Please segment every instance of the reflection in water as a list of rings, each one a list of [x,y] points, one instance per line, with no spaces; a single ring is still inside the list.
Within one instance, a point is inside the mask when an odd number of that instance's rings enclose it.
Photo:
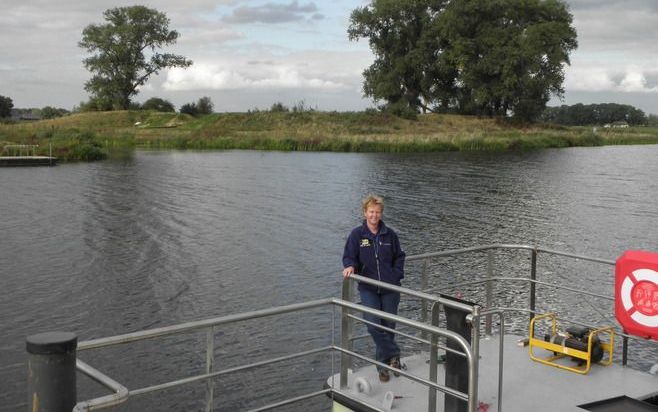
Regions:
[[[397,231],[408,254],[487,243],[526,243],[613,259],[626,249],[658,249],[653,228],[658,224],[658,212],[651,206],[658,193],[658,146],[556,149],[523,153],[358,154],[250,152],[137,152],[133,157],[100,163],[0,170],[0,314],[0,327],[4,336],[0,345],[0,375],[6,384],[0,395],[0,410],[25,409],[24,336],[46,330],[73,330],[86,339],[329,296],[338,296],[340,259],[345,235],[360,221],[359,199],[371,191],[386,198],[385,220]],[[136,387],[193,374],[203,367],[204,336],[193,335],[84,355],[85,359]],[[293,341],[309,348],[330,343],[328,313],[319,313],[307,319],[292,317],[223,329],[217,333],[217,357],[226,365],[263,358],[269,353],[286,354]],[[276,369],[218,380],[216,388],[239,391],[261,379],[267,394],[276,394],[281,388],[270,383],[282,377],[302,391],[317,389],[329,371],[324,358]],[[154,398],[176,410],[199,410],[203,402],[203,384],[157,397],[143,397],[121,410],[143,410]],[[587,288],[610,290],[606,270],[551,266],[540,274],[558,283],[574,272]],[[451,262],[437,262],[434,268],[444,276],[466,278],[479,269],[453,266]],[[243,400],[228,396],[217,410],[259,406],[260,399]],[[518,272],[528,259],[511,262],[503,257],[498,262]],[[417,284],[417,270],[410,265],[406,286]],[[82,396],[100,392],[82,382]],[[405,310],[418,311],[413,302],[406,302]]]

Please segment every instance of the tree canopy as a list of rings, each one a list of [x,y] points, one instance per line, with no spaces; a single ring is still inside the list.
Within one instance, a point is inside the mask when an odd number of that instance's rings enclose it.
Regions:
[[[569,63],[569,54],[577,45],[575,30],[572,26],[572,17],[565,3],[560,0],[373,0],[369,5],[355,9],[352,13],[348,33],[351,41],[366,37],[375,56],[375,62],[364,71],[364,94],[378,101],[385,101],[387,107],[397,112],[416,112],[420,109],[432,111],[452,111],[464,114],[499,115],[505,116],[511,114],[522,120],[532,120],[542,112],[551,95],[561,96],[563,92],[564,65]]]
[[[156,97],[152,97],[146,101],[141,105],[141,110],[152,110],[162,112],[175,112],[175,108],[173,104],[167,100],[160,98]]]
[[[0,118],[10,117],[11,115],[11,110],[13,107],[13,102],[11,98],[4,96],[0,95]]]
[[[198,108],[195,102],[190,102],[192,103],[187,103],[182,105],[180,109],[180,113],[183,114],[188,114],[192,116],[197,116],[199,113]]]
[[[40,111],[41,117],[44,119],[51,119],[61,117],[66,115],[70,113],[68,110],[61,108],[57,108],[50,106],[44,106]]]
[[[213,109],[214,105],[210,97],[205,96],[198,99],[197,102],[193,102],[184,104],[180,109],[180,113],[192,115],[193,116],[209,114],[213,113]]]
[[[565,105],[557,107],[548,107],[541,115],[540,120],[547,122],[573,126],[592,125],[604,125],[622,121],[627,123],[632,126],[647,124],[649,119],[643,111],[630,105],[611,103],[585,105],[580,103],[571,106]]]
[[[94,55],[83,60],[85,66],[93,75],[84,88],[92,94],[92,99],[99,102],[101,106],[108,106],[125,109],[130,108],[131,98],[138,93],[138,88],[146,83],[149,77],[168,67],[189,67],[193,62],[180,55],[159,52],[161,48],[175,43],[180,34],[174,30],[169,30],[169,20],[164,13],[142,6],[110,8],[103,13],[106,24],[91,24],[84,28],[79,46]]]
[[[198,99],[197,104],[198,113],[201,114],[209,114],[213,113],[214,104],[209,96],[205,96]]]

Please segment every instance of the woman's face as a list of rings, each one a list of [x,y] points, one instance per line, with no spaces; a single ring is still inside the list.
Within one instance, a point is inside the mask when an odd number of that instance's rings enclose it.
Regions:
[[[364,215],[367,222],[370,226],[378,226],[382,216],[382,209],[380,205],[371,205],[366,208]]]

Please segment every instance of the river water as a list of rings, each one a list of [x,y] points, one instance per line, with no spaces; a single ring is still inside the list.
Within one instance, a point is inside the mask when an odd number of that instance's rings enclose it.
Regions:
[[[119,159],[46,168],[0,168],[0,411],[27,409],[25,336],[51,330],[74,331],[83,340],[308,300],[339,295],[342,245],[350,229],[360,223],[360,199],[371,191],[386,198],[385,222],[396,229],[408,254],[490,243],[524,243],[615,260],[626,249],[658,250],[658,146],[622,146],[497,153],[379,154],[293,153],[247,151],[207,152],[135,152]],[[133,389],[194,374],[203,369],[205,337],[202,333],[82,353],[81,357]],[[253,322],[216,331],[217,369],[266,358],[269,353],[279,354],[331,344],[331,315],[317,310],[307,322],[296,315],[284,317],[279,321]],[[262,372],[251,371],[216,380],[216,410],[249,409],[280,398],[291,388],[301,388],[294,395],[319,389],[329,370],[323,354],[307,362],[295,362]],[[205,384],[196,384],[154,395],[140,395],[116,410],[202,410]],[[81,399],[107,393],[80,377]],[[610,270],[595,275],[591,282],[611,285]],[[323,400],[316,400],[301,409],[324,407]]]

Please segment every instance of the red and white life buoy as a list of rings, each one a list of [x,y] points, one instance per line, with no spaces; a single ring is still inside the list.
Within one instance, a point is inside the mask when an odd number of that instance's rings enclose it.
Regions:
[[[625,330],[632,334],[645,337],[650,337],[658,340],[658,254],[639,251],[627,251],[617,260],[616,269],[616,295],[615,312],[617,319]]]
[[[649,327],[658,327],[658,272],[650,269],[637,269],[625,278],[621,287],[621,299],[625,309],[631,318],[640,324]]]

